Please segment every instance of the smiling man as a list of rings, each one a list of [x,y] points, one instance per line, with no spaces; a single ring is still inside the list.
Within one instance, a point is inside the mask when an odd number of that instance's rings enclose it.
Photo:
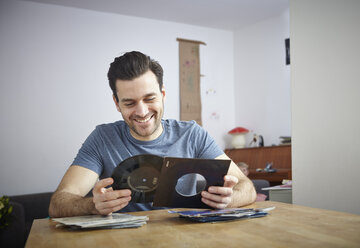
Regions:
[[[58,217],[97,214],[107,215],[117,211],[128,212],[154,209],[151,204],[130,203],[131,197],[131,191],[127,189],[119,190],[114,190],[110,187],[114,180],[110,177],[114,168],[121,162],[130,157],[141,154],[153,154],[161,156],[192,158],[217,159],[229,159],[215,143],[208,133],[193,121],[162,120],[166,93],[163,84],[163,70],[159,63],[142,53],[133,51],[116,58],[111,64],[108,74],[109,85],[113,92],[113,99],[116,107],[123,117],[123,121],[99,125],[95,129],[84,142],[71,166],[70,166],[52,197],[49,209],[50,217]],[[210,207],[214,208],[239,207],[254,202],[256,194],[252,183],[232,161],[228,173],[224,178],[224,186],[209,187],[207,191],[201,192],[202,201]],[[92,197],[87,195],[92,189]]]
[[[165,93],[164,89],[159,90],[159,86],[155,74],[149,70],[142,75],[132,80],[116,80],[115,87],[116,85],[116,96],[114,93],[113,97],[115,104],[119,112],[121,113],[124,120],[129,127],[131,135],[136,139],[146,141],[153,140],[160,136],[163,130],[161,123],[161,119],[163,115]]]

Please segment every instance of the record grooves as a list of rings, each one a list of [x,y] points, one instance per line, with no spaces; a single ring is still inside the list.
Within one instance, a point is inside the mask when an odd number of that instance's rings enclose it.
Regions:
[[[158,188],[159,179],[163,162],[163,157],[152,155],[148,155],[139,155],[131,157],[121,162],[114,170],[112,174],[112,178],[114,179],[114,183],[112,186],[114,190],[125,189],[129,189],[132,191],[131,198],[132,196],[131,202],[141,203],[152,202],[157,186]]]

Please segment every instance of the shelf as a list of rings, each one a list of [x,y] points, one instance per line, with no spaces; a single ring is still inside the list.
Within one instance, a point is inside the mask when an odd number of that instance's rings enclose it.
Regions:
[[[225,152],[235,163],[242,162],[248,164],[249,168],[249,173],[248,177],[251,179],[264,179],[269,181],[271,185],[281,184],[283,179],[292,179],[291,164],[291,145],[282,145],[280,146],[258,147],[235,149],[226,149]],[[277,172],[273,173],[263,172],[256,172],[256,169],[259,168],[264,169],[267,163],[272,163],[273,168],[277,169]]]
[[[251,179],[263,179],[268,181],[273,185],[281,184],[283,179],[287,179],[291,180],[292,178],[291,173],[291,169],[278,169],[277,172],[271,172],[273,173],[265,172],[256,172],[255,170],[251,169],[250,168],[248,177]]]

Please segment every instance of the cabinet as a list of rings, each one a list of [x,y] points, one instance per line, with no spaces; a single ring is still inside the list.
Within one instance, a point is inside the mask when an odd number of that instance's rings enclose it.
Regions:
[[[269,200],[271,201],[275,201],[287,203],[292,203],[292,189],[279,190],[275,190],[271,189],[273,190],[269,190]]]
[[[264,179],[269,181],[271,185],[276,185],[281,183],[283,179],[292,179],[291,162],[291,145],[282,145],[280,146],[258,147],[249,148],[233,149],[226,149],[225,152],[235,163],[244,162],[249,165],[249,173],[248,177],[251,179]],[[259,168],[264,169],[267,163],[273,163],[272,169],[273,168],[277,169],[277,172],[272,172],[272,173],[261,171],[263,172],[257,172],[256,169]]]

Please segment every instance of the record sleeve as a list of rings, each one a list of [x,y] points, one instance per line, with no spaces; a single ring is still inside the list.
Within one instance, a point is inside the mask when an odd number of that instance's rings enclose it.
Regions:
[[[155,206],[179,208],[208,208],[210,207],[201,201],[201,192],[208,189],[209,186],[222,186],[224,183],[224,177],[227,173],[231,160],[205,159],[183,158],[179,158],[165,157],[160,177],[160,183],[156,192],[153,205]],[[199,182],[198,177],[196,177],[194,184],[194,192],[187,194],[182,194],[178,189],[179,184],[183,183],[190,184],[190,181],[181,182],[182,178],[187,175],[195,175],[200,175],[204,180]],[[199,183],[204,185],[198,190]]]
[[[146,203],[153,202],[153,206],[158,207],[172,207],[195,208],[210,208],[201,201],[201,190],[207,190],[209,186],[222,186],[224,183],[224,177],[227,173],[231,160],[206,159],[186,158],[164,157],[148,154],[144,154],[131,157],[123,161],[113,170],[112,177],[115,180],[112,186],[114,190],[127,189],[131,189],[131,203]]]

